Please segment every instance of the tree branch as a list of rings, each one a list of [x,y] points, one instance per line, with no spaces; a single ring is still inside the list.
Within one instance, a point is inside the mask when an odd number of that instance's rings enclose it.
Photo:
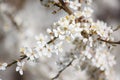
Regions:
[[[16,29],[17,30],[19,31],[20,30],[20,26],[17,24],[12,15],[6,12],[5,11],[6,16],[10,19],[12,24]]]
[[[20,61],[28,57],[25,55],[23,57],[19,59],[8,64],[7,67],[9,67],[16,63],[18,62],[16,61]]]
[[[63,0],[59,0],[59,1],[61,4],[64,10],[65,11],[70,15],[74,13],[66,6],[66,5]]]
[[[23,55],[22,58],[19,59],[8,64],[7,67],[13,66],[12,65],[17,63],[17,61],[20,61],[28,57],[25,55]],[[47,44],[49,44],[53,42],[58,38],[56,37],[53,38],[53,39],[47,42]]]
[[[108,43],[113,44],[120,44],[120,41],[115,42],[113,41],[109,41],[98,38],[98,40]]]
[[[117,27],[117,28],[112,31],[116,31],[120,29],[120,25],[118,26]]]
[[[53,80],[57,79],[64,70],[70,66],[71,66],[72,62],[73,64],[74,59],[74,57],[65,67],[58,72],[56,76],[51,79],[52,80]]]

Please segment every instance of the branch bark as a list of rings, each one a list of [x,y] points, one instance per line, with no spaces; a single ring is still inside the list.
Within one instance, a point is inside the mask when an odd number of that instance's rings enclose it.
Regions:
[[[116,31],[120,29],[120,25],[118,26],[117,27],[117,28],[112,31]]]
[[[5,11],[6,16],[10,19],[13,26],[14,28],[15,26],[16,30],[20,31],[20,26],[17,24],[12,15],[6,12]]]
[[[63,0],[59,0],[59,1],[61,4],[64,10],[65,11],[70,15],[74,13],[66,6],[66,5]]]
[[[9,67],[16,63],[18,62],[16,61],[20,61],[26,58],[27,56],[24,55],[23,57],[19,59],[8,64],[7,67]]]
[[[113,41],[109,41],[98,38],[98,40],[108,43],[113,44],[120,44],[120,41],[115,42]]]
[[[72,62],[73,64],[74,59],[74,57],[65,67],[58,72],[56,76],[51,79],[52,80],[53,80],[57,79],[64,70],[70,66],[71,66]]]

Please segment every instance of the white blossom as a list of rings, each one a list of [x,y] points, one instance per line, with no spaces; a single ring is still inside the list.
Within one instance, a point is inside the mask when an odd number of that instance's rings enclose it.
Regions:
[[[17,64],[16,71],[20,73],[20,75],[23,75],[23,69],[25,62],[23,61],[18,61]]]
[[[6,70],[6,68],[8,64],[6,63],[0,63],[0,70],[2,70],[2,71]]]
[[[62,47],[62,43],[67,41],[69,43],[74,45],[75,47],[71,49],[73,50],[75,50],[75,54],[65,54],[65,56],[63,56],[62,60],[59,61],[58,64],[60,67],[60,69],[64,68],[66,64],[70,61],[72,57],[74,57],[79,60],[80,60],[80,63],[79,63],[81,67],[84,66],[83,63],[86,63],[85,67],[86,66],[91,66],[96,68],[104,72],[105,75],[109,75],[107,74],[110,73],[111,69],[115,64],[115,57],[111,54],[110,50],[112,49],[111,45],[104,42],[97,40],[100,38],[104,40],[114,40],[114,39],[111,34],[113,33],[113,31],[111,27],[107,25],[107,23],[97,20],[99,21],[94,21],[92,18],[93,9],[89,7],[91,5],[92,1],[93,0],[84,0],[86,1],[88,5],[86,7],[86,4],[83,5],[76,0],[72,1],[73,0],[64,0],[70,8],[74,10],[73,14],[64,16],[60,18],[57,22],[54,22],[51,29],[49,28],[47,29],[47,33],[50,35],[48,36],[41,34],[37,36],[36,37],[36,43],[35,47],[26,47],[21,50],[21,54],[22,53],[27,56],[28,59],[32,61],[39,58],[43,56],[50,57],[55,53],[58,55],[63,52],[64,48]],[[21,75],[23,72],[21,68],[22,67],[17,67],[21,69],[16,70],[19,71]],[[50,40],[52,40],[51,44],[47,42]],[[57,38],[56,42],[52,39]],[[80,10],[78,9],[81,7],[82,7]],[[71,50],[69,51],[73,52]],[[22,66],[22,63],[21,64]]]
[[[89,47],[86,47],[85,51],[82,51],[82,55],[83,54],[89,59],[93,58],[92,57],[91,51]]]
[[[59,42],[61,43],[56,44],[55,48],[54,46],[54,51],[57,55],[62,52],[63,52],[63,50],[62,46],[63,42]]]
[[[69,1],[69,3],[70,5],[68,6],[74,10],[77,10],[80,6],[81,8],[81,3],[77,2],[79,1],[77,0],[73,1]]]
[[[94,1],[92,0],[86,0],[86,2],[88,5],[92,5],[90,4]]]
[[[86,7],[84,8],[82,13],[84,17],[88,18],[89,16],[90,18],[93,12],[93,8],[92,10],[90,7]]]
[[[41,34],[40,34],[34,38],[37,40],[37,44],[40,46],[44,46],[47,42],[48,40],[48,36]]]
[[[46,44],[44,50],[43,51],[43,55],[49,57],[51,57],[53,52],[53,46],[49,45]]]

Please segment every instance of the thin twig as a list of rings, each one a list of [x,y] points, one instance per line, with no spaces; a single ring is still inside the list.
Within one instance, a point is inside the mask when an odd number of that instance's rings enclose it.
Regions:
[[[16,63],[18,62],[16,61],[20,61],[26,58],[28,56],[24,55],[23,57],[19,59],[8,64],[7,67],[9,67]]]
[[[66,5],[63,0],[59,0],[59,1],[61,4],[64,10],[65,11],[70,15],[74,13],[66,6]]]
[[[62,9],[70,15],[74,13],[71,11],[63,0],[59,0],[59,3],[58,3],[54,1],[49,1],[49,3],[51,3],[55,6],[60,7],[58,8]],[[41,3],[43,0],[40,0]]]
[[[113,44],[120,44],[120,41],[115,42],[113,41],[109,41],[98,38],[98,40],[108,43]]]
[[[53,39],[47,42],[47,44],[49,44],[55,41],[58,37],[54,37]]]
[[[80,4],[81,2],[82,4],[83,0],[78,0]]]
[[[73,64],[74,59],[74,57],[65,67],[58,72],[56,76],[51,79],[52,80],[53,80],[57,79],[64,70],[70,66],[71,66],[72,62]]]
[[[120,29],[120,25],[118,26],[117,27],[117,28],[112,31],[116,31]]]
[[[8,64],[7,67],[13,66],[12,65],[17,63],[17,61],[20,61],[28,57],[25,55],[24,54],[21,58]],[[51,40],[46,43],[49,44],[53,42],[58,38],[56,37]]]
[[[20,30],[20,26],[17,24],[12,15],[6,12],[5,11],[6,16],[10,19],[12,24],[16,29],[17,30],[19,31]]]

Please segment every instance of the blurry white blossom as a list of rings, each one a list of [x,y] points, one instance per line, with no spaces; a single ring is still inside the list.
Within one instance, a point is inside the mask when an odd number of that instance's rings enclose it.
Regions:
[[[83,12],[82,11],[83,16],[87,18],[92,16],[93,10],[89,7],[84,7]]]
[[[76,10],[80,8],[81,7],[81,3],[77,2],[79,1],[77,0],[73,1],[69,1],[69,7],[73,9],[74,10]]]
[[[23,61],[18,61],[17,64],[16,71],[17,71],[21,74],[19,75],[23,75],[23,69],[25,62]]]
[[[6,63],[0,63],[0,70],[2,70],[2,71],[6,70],[6,68],[8,64]]]

